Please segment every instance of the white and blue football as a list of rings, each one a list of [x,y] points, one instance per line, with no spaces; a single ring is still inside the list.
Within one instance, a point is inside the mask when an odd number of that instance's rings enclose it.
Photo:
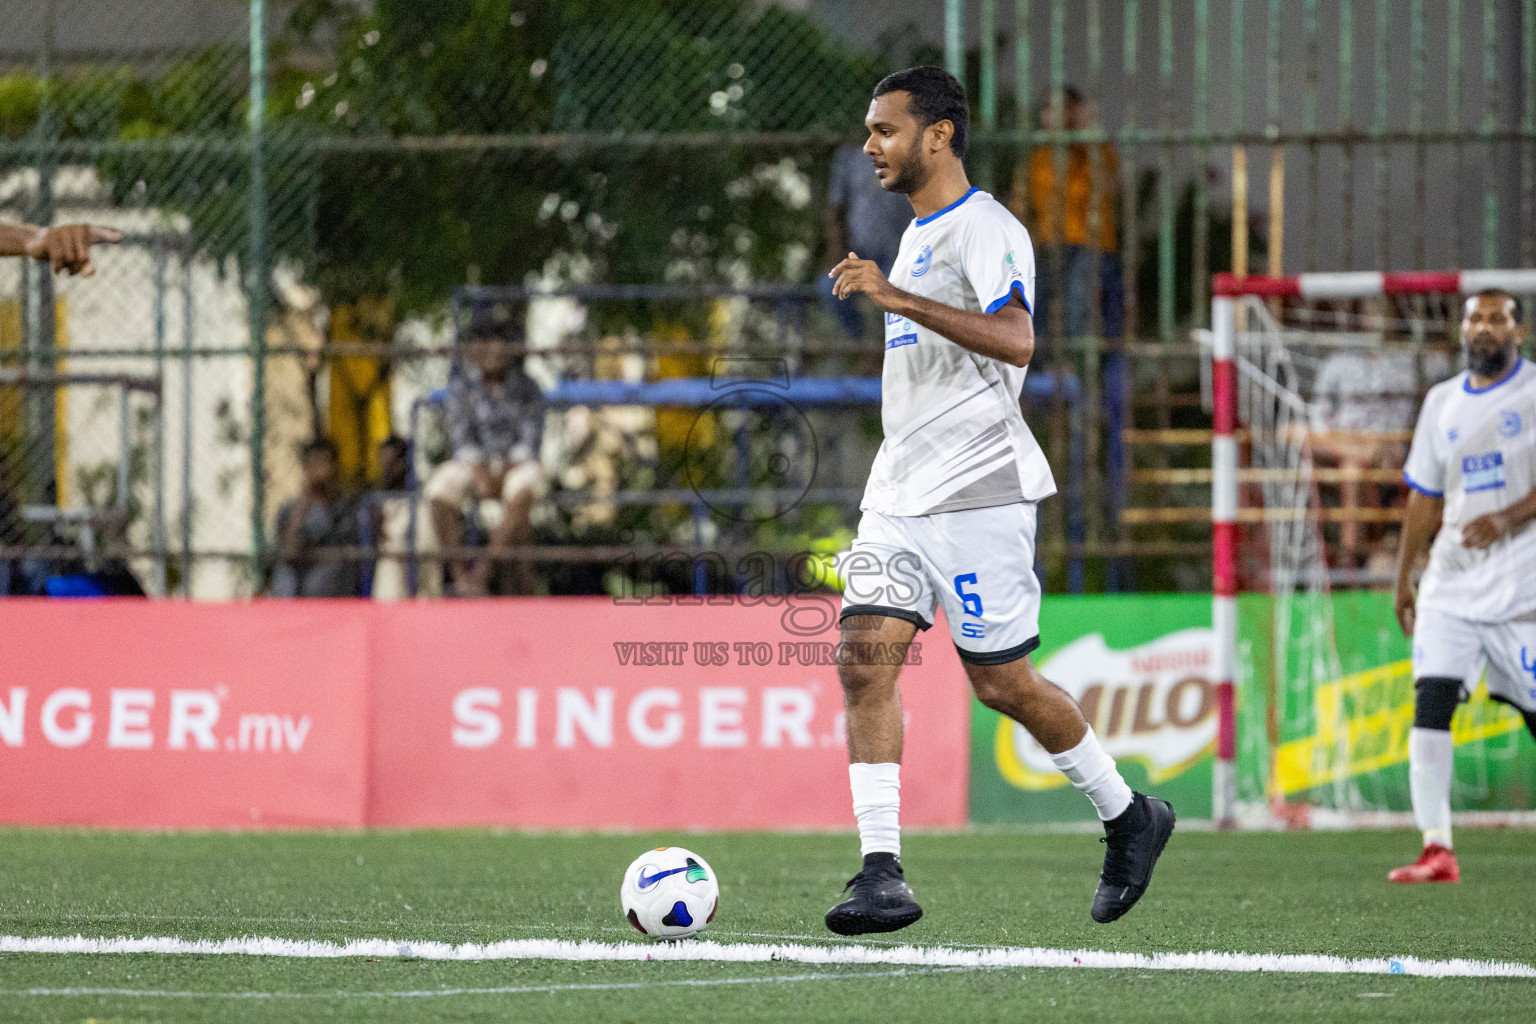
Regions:
[[[697,854],[681,847],[661,847],[643,853],[626,870],[621,889],[622,906],[627,920],[639,931],[655,939],[674,940],[696,935],[712,920],[718,907],[719,893],[718,880],[707,862]]]

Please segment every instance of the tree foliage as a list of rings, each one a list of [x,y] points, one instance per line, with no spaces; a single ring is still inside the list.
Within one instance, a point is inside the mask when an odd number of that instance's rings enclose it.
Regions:
[[[883,61],[846,48],[802,14],[736,0],[433,0],[381,0],[365,5],[339,0],[298,0],[273,41],[266,138],[270,259],[293,262],[332,302],[388,293],[403,314],[439,306],[451,289],[466,280],[512,284],[532,277],[640,282],[672,279],[781,280],[806,274],[820,228],[809,196],[828,146],[716,142],[708,137],[728,133],[856,128]],[[233,41],[150,68],[76,66],[49,82],[21,72],[0,78],[0,132],[10,138],[113,143],[92,156],[117,201],[186,216],[199,250],[214,256],[246,256],[250,181],[245,51]],[[678,132],[704,135],[687,147],[648,145],[644,137]]]
[[[684,148],[647,146],[634,140],[636,133],[781,131],[857,125],[879,67],[875,59],[847,52],[806,18],[770,6],[755,15],[733,0],[684,3],[635,0],[621,7],[585,0],[453,0],[429,5],[383,0],[365,14],[333,0],[313,0],[296,11],[289,30],[292,50],[325,31],[334,41],[335,65],[323,76],[286,68],[278,77],[273,114],[295,138],[457,137],[455,145],[435,150],[327,151],[317,189],[313,275],[328,293],[345,296],[389,288],[408,310],[431,305],[467,279],[513,284],[534,276],[638,282],[671,278],[775,280],[797,275],[794,253],[813,247],[819,228],[805,183],[822,151],[709,142]],[[576,132],[587,136],[581,145],[560,144]],[[594,145],[592,134],[615,136]]]

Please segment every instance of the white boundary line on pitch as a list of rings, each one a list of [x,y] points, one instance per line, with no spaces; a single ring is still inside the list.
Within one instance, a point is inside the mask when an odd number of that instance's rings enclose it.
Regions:
[[[1414,957],[1354,958],[1307,954],[1259,954],[1223,952],[1141,953],[1020,947],[973,949],[946,947],[732,943],[696,940],[672,944],[612,943],[543,939],[519,939],[483,944],[381,939],[350,940],[344,943],[262,937],[191,941],[175,937],[93,937],[0,936],[0,952],[68,954],[154,954],[245,955],[304,958],[411,958],[448,961],[542,960],[578,961],[749,962],[783,961],[819,965],[884,965],[939,968],[1094,968],[1189,971],[1264,972],[1311,974],[1402,974],[1429,977],[1536,977],[1536,966],[1524,963],[1466,959],[1427,960]]]
[[[0,990],[0,997],[87,997],[240,999],[263,1000],[301,999],[412,999],[461,996],[539,994],[566,992],[634,990],[670,987],[708,987],[732,985],[785,984],[822,981],[839,981],[972,972],[986,968],[951,968],[904,969],[868,972],[824,973],[714,979],[688,979],[660,981],[564,984],[390,991],[242,992],[221,992],[178,990],[151,990],[108,988],[37,988]]]

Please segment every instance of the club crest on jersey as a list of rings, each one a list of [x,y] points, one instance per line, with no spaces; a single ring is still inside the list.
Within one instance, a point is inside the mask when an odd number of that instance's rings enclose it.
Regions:
[[[1505,485],[1505,471],[1502,453],[1496,451],[1482,454],[1465,456],[1462,460],[1463,490],[1467,493],[1503,489]]]
[[[1454,444],[1459,438],[1459,427],[1451,427],[1447,432],[1447,441]]]
[[[1520,432],[1523,425],[1519,414],[1511,410],[1505,410],[1500,412],[1500,421],[1498,431],[1503,438],[1515,438]]]
[[[932,260],[932,251],[930,246],[924,245],[919,250],[913,262],[911,272],[911,277],[921,277],[929,270]]]

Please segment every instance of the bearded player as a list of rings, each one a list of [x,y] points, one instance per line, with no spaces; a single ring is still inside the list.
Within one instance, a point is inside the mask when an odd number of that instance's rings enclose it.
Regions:
[[[1403,632],[1411,638],[1416,697],[1414,723],[1409,740],[1410,788],[1415,819],[1425,842],[1418,861],[1389,873],[1390,882],[1458,882],[1459,868],[1453,851],[1450,807],[1453,749],[1450,727],[1454,711],[1476,685],[1486,663],[1489,696],[1517,708],[1536,736],[1536,530],[1529,527],[1536,514],[1536,366],[1519,358],[1522,330],[1517,300],[1504,290],[1487,290],[1467,299],[1460,330],[1468,369],[1428,391],[1404,471],[1410,494],[1397,574],[1395,608]],[[1427,548],[1430,560],[1415,597],[1410,576]]]
[[[883,188],[909,196],[914,213],[888,280],[875,263],[852,254],[831,271],[840,300],[861,292],[886,314],[881,416],[885,435],[865,490],[857,539],[840,563],[845,586],[841,613],[840,679],[844,691],[852,793],[863,855],[863,869],[847,884],[853,892],[825,915],[828,929],[846,935],[897,930],[922,917],[900,864],[899,799],[903,725],[897,682],[902,655],[919,629],[929,629],[940,604],[970,681],[980,702],[1023,725],[1095,808],[1105,827],[1108,850],[1091,914],[1099,922],[1115,921],[1140,899],[1176,820],[1169,803],[1131,792],[1070,696],[1036,672],[1029,655],[1039,644],[1040,585],[1034,573],[1037,502],[1056,492],[1046,458],[1025,424],[1019,400],[1033,349],[1034,258],[1029,234],[1002,204],[969,184],[963,165],[969,110],[962,84],[939,68],[919,67],[893,74],[877,84],[865,123],[870,135],[864,149]]]

